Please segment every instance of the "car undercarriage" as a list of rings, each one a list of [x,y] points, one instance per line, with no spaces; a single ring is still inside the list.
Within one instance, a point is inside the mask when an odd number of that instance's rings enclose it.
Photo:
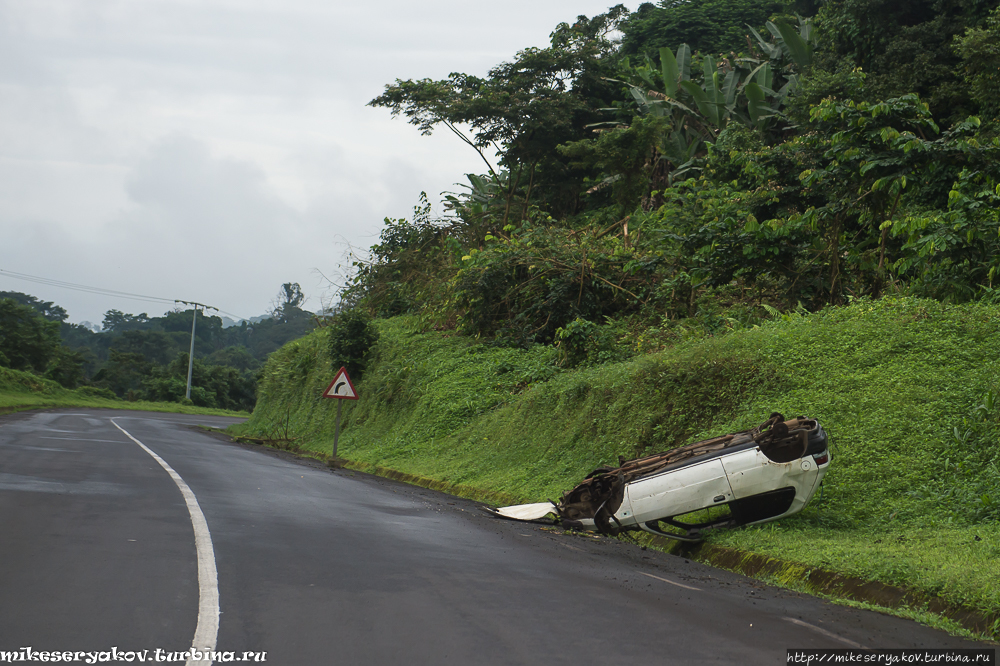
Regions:
[[[639,530],[681,541],[698,542],[707,530],[766,522],[800,512],[816,492],[830,463],[827,435],[817,420],[804,417],[789,419],[775,412],[765,422],[751,429],[704,440],[664,452],[629,460],[620,459],[618,467],[599,467],[572,489],[564,493],[560,501],[489,509],[495,516],[519,520],[540,520],[546,517],[568,529],[591,530],[613,535],[625,530]]]

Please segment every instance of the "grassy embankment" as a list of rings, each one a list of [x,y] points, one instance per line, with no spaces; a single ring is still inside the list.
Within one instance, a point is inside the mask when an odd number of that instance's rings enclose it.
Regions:
[[[81,407],[102,408],[232,416],[250,416],[245,413],[183,405],[176,403],[151,402],[141,401],[131,402],[117,399],[109,391],[83,387],[73,390],[66,389],[54,381],[38,377],[26,372],[0,367],[0,414],[33,409],[56,407]]]
[[[380,466],[441,481],[484,499],[523,501],[555,499],[595,467],[638,454],[756,425],[773,411],[817,417],[832,436],[833,463],[822,492],[802,514],[776,523],[710,535],[711,543],[883,583],[903,586],[993,615],[1000,611],[1000,486],[997,407],[989,398],[1000,391],[1000,306],[950,306],[918,299],[886,299],[804,316],[788,315],[755,329],[682,342],[670,350],[621,363],[553,374],[554,349],[524,351],[486,347],[455,335],[416,332],[414,321],[402,318],[382,322],[377,358],[357,387],[362,399],[345,407],[339,454],[362,466]],[[330,453],[336,405],[320,396],[333,375],[322,330],[273,353],[259,388],[258,406],[242,433],[259,437],[291,436],[305,452]]]

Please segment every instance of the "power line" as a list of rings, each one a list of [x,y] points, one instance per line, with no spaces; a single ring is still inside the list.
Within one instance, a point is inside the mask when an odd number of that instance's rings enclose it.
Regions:
[[[177,299],[171,299],[107,289],[36,276],[0,269],[0,275],[39,284],[88,293],[126,299],[162,304],[191,303]],[[246,320],[246,318],[214,308],[210,308],[239,320]]]
[[[0,274],[26,281],[83,292],[151,302],[174,304],[175,299],[169,299],[112,290],[73,283],[0,269]]]
[[[240,320],[249,322],[249,319],[240,316],[235,314],[231,313],[215,308],[219,313],[226,315],[235,319],[236,320]]]

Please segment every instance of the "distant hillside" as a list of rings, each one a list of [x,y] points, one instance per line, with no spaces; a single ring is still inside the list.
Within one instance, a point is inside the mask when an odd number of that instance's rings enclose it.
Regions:
[[[65,308],[19,292],[0,292],[0,366],[25,371],[57,382],[66,388],[91,387],[131,401],[142,400],[182,402],[186,400],[188,357],[191,341],[192,310],[173,310],[161,316],[128,313],[114,309],[107,311],[101,325],[68,323]],[[254,409],[256,374],[268,355],[289,341],[304,335],[316,325],[316,316],[298,307],[306,298],[297,284],[286,283],[275,300],[273,312],[236,323],[231,319],[197,313],[191,398],[195,405],[247,411]]]

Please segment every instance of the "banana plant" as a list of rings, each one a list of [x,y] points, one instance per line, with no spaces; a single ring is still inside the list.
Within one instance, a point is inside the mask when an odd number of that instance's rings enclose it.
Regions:
[[[773,36],[784,55],[795,63],[801,71],[805,71],[812,65],[813,59],[812,37],[813,33],[811,21],[799,18],[799,27],[798,32],[790,25],[784,22],[767,22],[766,26]]]
[[[666,47],[659,50],[659,66],[646,54],[642,63],[634,66],[625,58],[622,68],[627,80],[607,79],[625,85],[641,113],[669,119],[668,128],[658,146],[661,158],[673,165],[668,177],[672,180],[695,168],[696,158],[702,154],[707,141],[712,141],[734,120],[753,128],[764,128],[777,113],[790,92],[797,86],[803,72],[811,65],[814,39],[811,22],[800,19],[798,29],[781,22],[769,22],[765,25],[772,38],[767,40],[750,27],[764,57],[716,60],[711,54],[700,58],[700,72],[692,73],[696,59],[687,44],[680,45],[675,52]],[[620,120],[591,126],[621,126]]]
[[[797,28],[785,22],[767,22],[766,27],[772,39],[765,39],[758,31],[748,26],[764,57],[717,61],[710,54],[702,58],[700,82],[692,78],[692,55],[689,46],[683,43],[674,54],[668,47],[659,49],[660,66],[656,67],[647,54],[644,64],[632,67],[626,58],[622,68],[631,75],[632,81],[623,81],[642,112],[662,116],[680,114],[697,117],[712,136],[736,118],[753,128],[773,116],[813,62],[813,49],[816,39],[811,20],[799,18]]]
[[[482,217],[491,205],[498,206],[504,189],[508,188],[509,174],[505,169],[496,174],[491,176],[472,174],[465,174],[470,184],[454,183],[459,187],[463,188],[468,191],[458,193],[452,192],[442,193],[444,197],[443,207],[452,214],[457,215],[464,212],[472,217]]]
[[[683,93],[685,85],[691,83],[691,71],[692,57],[690,49],[685,43],[677,49],[676,54],[665,48],[660,48],[660,67],[656,67],[651,59],[646,55],[643,64],[633,67],[626,58],[622,68],[630,74],[631,81],[607,79],[627,87],[630,95],[642,113],[669,119],[668,129],[659,143],[658,149],[662,158],[670,162],[673,168],[669,175],[671,179],[681,176],[693,167],[695,157],[703,151],[705,137],[714,136],[711,125],[707,124],[702,114],[696,109],[697,103],[688,104]],[[621,125],[617,121],[592,125]]]
[[[703,71],[702,85],[690,80],[681,81],[681,86],[694,100],[700,113],[718,130],[724,129],[736,108],[736,99],[738,83],[735,69],[729,69],[723,78],[719,70],[719,65],[712,56],[705,56],[702,61]]]
[[[780,106],[787,94],[787,89],[783,88],[780,95],[773,90],[774,80],[774,72],[769,62],[764,62],[755,67],[744,81],[743,90],[747,100],[747,113],[751,121],[751,125],[758,126],[778,112],[768,102],[769,98],[774,100],[776,106]]]
[[[767,57],[763,62],[746,59],[747,63],[759,63],[757,69],[766,65],[771,71],[767,85],[760,81],[756,82],[780,104],[799,83],[803,75],[813,63],[813,49],[816,39],[811,20],[799,17],[797,29],[785,22],[767,22],[766,27],[773,40],[767,40],[751,27],[747,26],[755,38],[761,51]],[[773,85],[776,81],[775,70],[781,75],[777,78],[783,81],[782,87],[774,92]]]
[[[676,56],[667,47],[660,47],[659,52],[661,63],[661,77],[666,96],[676,99],[679,85],[682,81],[690,80],[691,52],[687,44],[682,44],[678,49]]]
[[[633,81],[622,81],[642,113],[650,113],[657,116],[675,116],[676,124],[699,129],[703,139],[712,139],[734,118],[750,126],[754,126],[775,113],[765,100],[775,95],[771,89],[773,74],[766,62],[752,71],[738,61],[735,67],[729,60],[718,61],[710,55],[701,59],[700,81],[691,76],[692,57],[688,46],[684,44],[678,48],[676,55],[666,48],[660,48],[660,67],[658,72],[648,57],[643,65],[632,68],[625,64],[632,75]],[[753,84],[750,90],[746,90],[747,84]]]

